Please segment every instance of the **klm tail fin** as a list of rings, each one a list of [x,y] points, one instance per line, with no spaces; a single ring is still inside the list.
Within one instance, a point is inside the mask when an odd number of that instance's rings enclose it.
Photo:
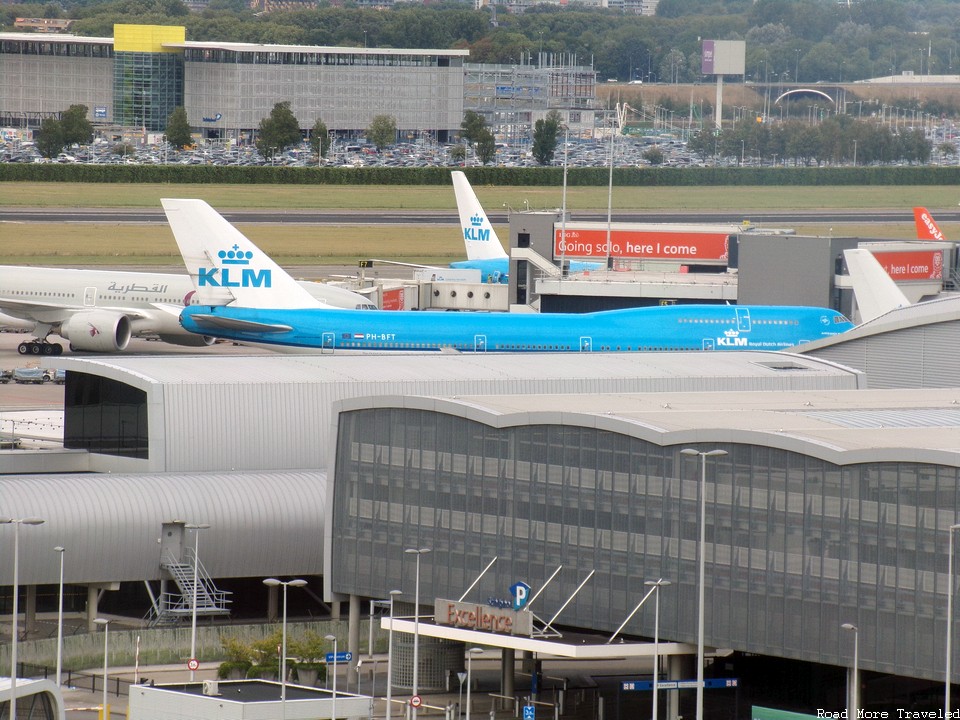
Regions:
[[[482,260],[507,258],[508,256],[464,173],[460,171],[452,171],[452,176],[463,236],[468,260]]]
[[[860,314],[860,322],[866,322],[894,309],[910,305],[910,302],[870,251],[863,249],[849,249],[844,251],[844,255]]]
[[[195,199],[162,199],[161,202],[190,276],[196,286],[199,303],[205,305],[229,305],[254,308],[309,308],[323,306],[272,260],[204,201]]]
[[[947,239],[936,223],[927,209],[922,207],[915,207],[913,210],[917,235],[917,239],[925,241],[944,241]]]

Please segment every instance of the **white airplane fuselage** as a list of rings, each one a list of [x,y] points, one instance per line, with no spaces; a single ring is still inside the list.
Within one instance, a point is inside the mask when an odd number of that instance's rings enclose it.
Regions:
[[[179,323],[179,311],[194,302],[194,287],[188,275],[182,274],[5,266],[0,266],[0,311],[15,318],[35,323],[34,334],[38,340],[21,344],[18,349],[21,354],[54,355],[63,351],[60,345],[45,341],[48,334],[56,334],[69,340],[72,349],[107,352],[124,350],[131,336],[157,336],[166,342],[193,346],[210,345],[213,338],[201,338],[184,330]],[[303,286],[323,303],[332,308],[352,308],[367,301],[359,295],[318,283],[304,282]]]

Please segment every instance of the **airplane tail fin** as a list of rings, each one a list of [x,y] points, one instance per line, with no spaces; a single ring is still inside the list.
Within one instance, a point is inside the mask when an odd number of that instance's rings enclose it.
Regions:
[[[869,250],[861,249],[849,249],[844,251],[844,256],[853,287],[862,322],[866,322],[894,309],[912,304]]]
[[[947,239],[936,223],[927,209],[922,207],[914,207],[913,210],[917,235],[917,239],[925,241],[944,241]]]
[[[197,199],[162,199],[161,202],[187,268],[197,290],[197,298],[203,305],[232,305],[240,307],[299,308],[318,307],[322,305],[270,258],[205,202]]]
[[[477,197],[463,171],[452,171],[452,176],[463,236],[468,260],[483,260],[508,257],[501,243]]]

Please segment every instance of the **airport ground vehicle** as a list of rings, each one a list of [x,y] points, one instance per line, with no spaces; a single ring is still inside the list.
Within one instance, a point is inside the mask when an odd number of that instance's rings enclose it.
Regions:
[[[9,383],[12,378],[13,371],[9,370],[0,370],[0,384],[5,384]]]
[[[18,368],[13,371],[12,379],[15,383],[22,384],[42,384],[50,381],[51,379],[47,372],[40,368]]]

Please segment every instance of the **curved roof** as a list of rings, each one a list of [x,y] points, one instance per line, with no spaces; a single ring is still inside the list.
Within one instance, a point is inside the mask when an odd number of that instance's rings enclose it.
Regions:
[[[200,559],[210,574],[219,578],[321,573],[326,473],[304,471],[279,473],[110,474],[2,476],[0,482],[4,516],[16,518],[39,517],[46,521],[41,525],[19,527],[20,582],[24,584],[58,583],[59,558],[53,547],[65,547],[64,576],[65,583],[98,583],[160,579],[160,536],[164,522],[209,523],[200,538]],[[12,562],[0,562],[0,586],[12,584]],[[10,547],[14,531],[11,525],[0,525],[0,545]]]

